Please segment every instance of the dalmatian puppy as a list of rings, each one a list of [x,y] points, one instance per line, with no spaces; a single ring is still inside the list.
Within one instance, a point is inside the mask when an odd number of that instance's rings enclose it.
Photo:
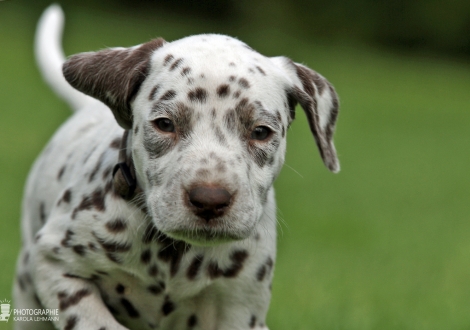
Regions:
[[[273,183],[283,166],[286,145],[286,132],[294,118],[296,104],[300,104],[306,114],[316,145],[327,168],[335,173],[340,169],[332,139],[338,112],[338,100],[334,88],[326,79],[314,71],[285,57],[269,58],[261,55],[239,40],[227,36],[211,34],[193,36],[170,42],[158,38],[131,48],[114,48],[74,55],[65,60],[60,45],[63,15],[58,5],[46,10],[38,25],[36,48],[39,65],[47,81],[74,109],[75,113],[57,132],[35,163],[27,181],[23,207],[22,231],[23,245],[18,261],[14,292],[15,308],[59,309],[58,322],[16,322],[15,329],[114,330],[135,329],[214,330],[268,329],[265,320],[271,296],[271,285],[276,253],[276,211]]]

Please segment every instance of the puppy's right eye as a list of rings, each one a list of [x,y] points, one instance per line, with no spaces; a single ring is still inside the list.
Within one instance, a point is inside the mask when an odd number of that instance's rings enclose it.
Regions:
[[[158,118],[153,122],[155,127],[159,130],[163,132],[170,133],[175,132],[175,128],[173,123],[170,119],[166,118]]]

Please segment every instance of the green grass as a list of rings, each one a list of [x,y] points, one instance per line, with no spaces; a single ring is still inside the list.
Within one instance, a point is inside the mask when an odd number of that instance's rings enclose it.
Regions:
[[[67,9],[68,23],[64,41],[67,54],[110,46],[137,44],[160,34],[170,40],[199,32],[220,32],[234,34],[265,54],[287,55],[312,67],[327,77],[336,87],[341,99],[341,111],[335,139],[343,170],[337,175],[330,174],[323,166],[300,108],[298,118],[289,131],[286,165],[276,183],[279,214],[285,224],[280,226],[279,245],[271,307],[268,319],[269,329],[348,329],[469,329],[470,325],[470,179],[468,171],[470,160],[470,68],[468,64],[421,56],[408,56],[353,44],[299,40],[283,34],[281,29],[257,29],[255,25],[218,26],[184,17],[174,17],[164,12],[157,18],[91,12],[73,7]],[[1,111],[0,132],[0,208],[2,215],[0,223],[0,299],[10,299],[16,254],[20,245],[18,221],[23,184],[31,163],[54,131],[70,113],[41,80],[32,57],[33,30],[38,13],[14,1],[0,3],[0,107]],[[0,329],[9,329],[11,325],[0,324]]]

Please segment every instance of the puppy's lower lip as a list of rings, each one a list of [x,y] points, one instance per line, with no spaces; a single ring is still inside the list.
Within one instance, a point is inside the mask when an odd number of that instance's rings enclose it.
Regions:
[[[209,241],[218,241],[220,240],[229,241],[237,240],[241,239],[237,234],[224,230],[218,225],[218,228],[212,227],[206,225],[202,225],[196,228],[192,227],[192,228],[176,230],[168,233],[169,236],[178,237],[179,239],[183,239]]]

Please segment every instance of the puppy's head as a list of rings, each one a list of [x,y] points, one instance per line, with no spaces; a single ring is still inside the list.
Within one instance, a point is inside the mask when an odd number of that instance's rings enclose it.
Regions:
[[[93,53],[85,53],[72,56],[64,65],[64,77],[75,88],[104,102],[112,111],[119,125],[130,131],[132,151],[138,183],[144,191],[149,212],[158,229],[171,237],[198,244],[209,244],[248,237],[261,217],[273,183],[283,164],[286,145],[286,131],[294,117],[296,103],[300,104],[306,113],[311,130],[325,165],[334,173],[340,170],[333,142],[333,136],[338,110],[337,95],[329,82],[313,70],[283,57],[270,58],[264,57],[236,39],[219,35],[201,35],[186,38],[170,43],[157,39],[133,48],[108,49]]]

